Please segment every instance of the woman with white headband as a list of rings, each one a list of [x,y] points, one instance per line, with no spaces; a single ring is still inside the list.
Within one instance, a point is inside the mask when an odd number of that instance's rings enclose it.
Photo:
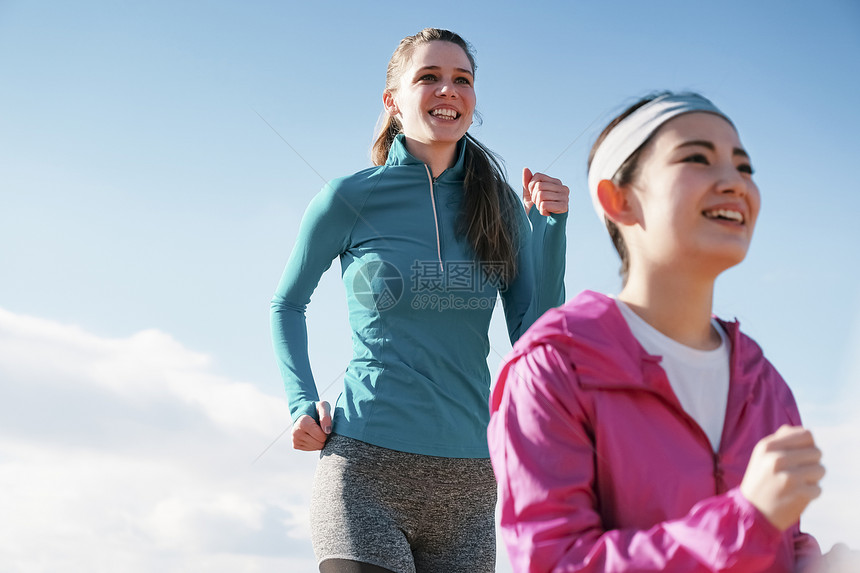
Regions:
[[[490,451],[500,488],[501,528],[515,571],[812,571],[822,563],[817,542],[799,529],[799,518],[809,503],[820,494],[821,455],[810,432],[800,426],[800,416],[789,388],[753,340],[740,332],[738,324],[711,317],[716,276],[746,258],[761,201],[749,158],[731,121],[708,100],[695,94],[666,94],[640,101],[615,119],[603,132],[592,149],[588,181],[593,202],[622,259],[623,290],[616,298],[586,291],[559,308],[548,312],[519,340],[503,366],[491,399]]]

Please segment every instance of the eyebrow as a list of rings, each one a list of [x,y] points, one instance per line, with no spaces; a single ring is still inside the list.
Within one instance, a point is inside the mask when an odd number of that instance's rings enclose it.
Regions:
[[[420,72],[427,70],[433,71],[437,71],[442,68],[439,66],[424,66],[417,71]],[[472,76],[474,75],[472,71],[468,69],[460,68],[455,68],[455,72],[456,71]]]
[[[690,146],[701,146],[713,151],[717,150],[712,142],[705,140],[691,140],[678,145],[675,149],[679,149]],[[749,159],[748,153],[742,148],[735,147],[732,152],[732,155],[743,157]]]

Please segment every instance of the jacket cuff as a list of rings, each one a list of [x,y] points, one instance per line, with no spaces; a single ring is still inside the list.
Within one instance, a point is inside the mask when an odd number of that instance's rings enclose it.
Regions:
[[[316,403],[312,401],[303,401],[291,407],[291,417],[293,424],[300,417],[303,415],[308,415],[318,422],[318,414],[316,408]]]
[[[570,211],[569,210],[562,213],[552,213],[547,217],[547,221],[549,225],[554,225],[566,223]]]
[[[775,526],[748,500],[742,495],[739,486],[731,489],[727,494],[728,496],[738,508],[738,514],[747,530],[750,532],[751,541],[757,544],[776,546],[780,541],[783,533]]]
[[[547,216],[541,215],[536,205],[533,205],[528,211],[527,216],[533,228],[535,228],[540,224],[544,224],[552,226],[565,223],[567,220],[569,214],[569,210],[563,213],[551,213]]]

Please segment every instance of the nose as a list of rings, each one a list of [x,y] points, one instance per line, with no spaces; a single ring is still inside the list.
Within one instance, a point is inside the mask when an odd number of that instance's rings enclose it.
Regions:
[[[454,84],[450,81],[445,80],[438,83],[437,94],[440,95],[450,97],[457,97],[457,91]]]
[[[718,191],[723,194],[733,194],[743,196],[747,194],[750,181],[740,173],[734,164],[730,164],[723,167],[720,172],[720,177],[718,181]]]

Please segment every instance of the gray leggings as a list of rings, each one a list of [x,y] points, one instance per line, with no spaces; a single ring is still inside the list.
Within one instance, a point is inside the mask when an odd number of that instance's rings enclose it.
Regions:
[[[398,573],[418,573],[493,572],[495,565],[495,537],[494,516],[496,485],[489,459],[446,458],[399,452],[333,434],[322,451],[315,475],[311,506],[311,531],[314,550],[319,563],[327,559],[344,559],[377,565]]]

